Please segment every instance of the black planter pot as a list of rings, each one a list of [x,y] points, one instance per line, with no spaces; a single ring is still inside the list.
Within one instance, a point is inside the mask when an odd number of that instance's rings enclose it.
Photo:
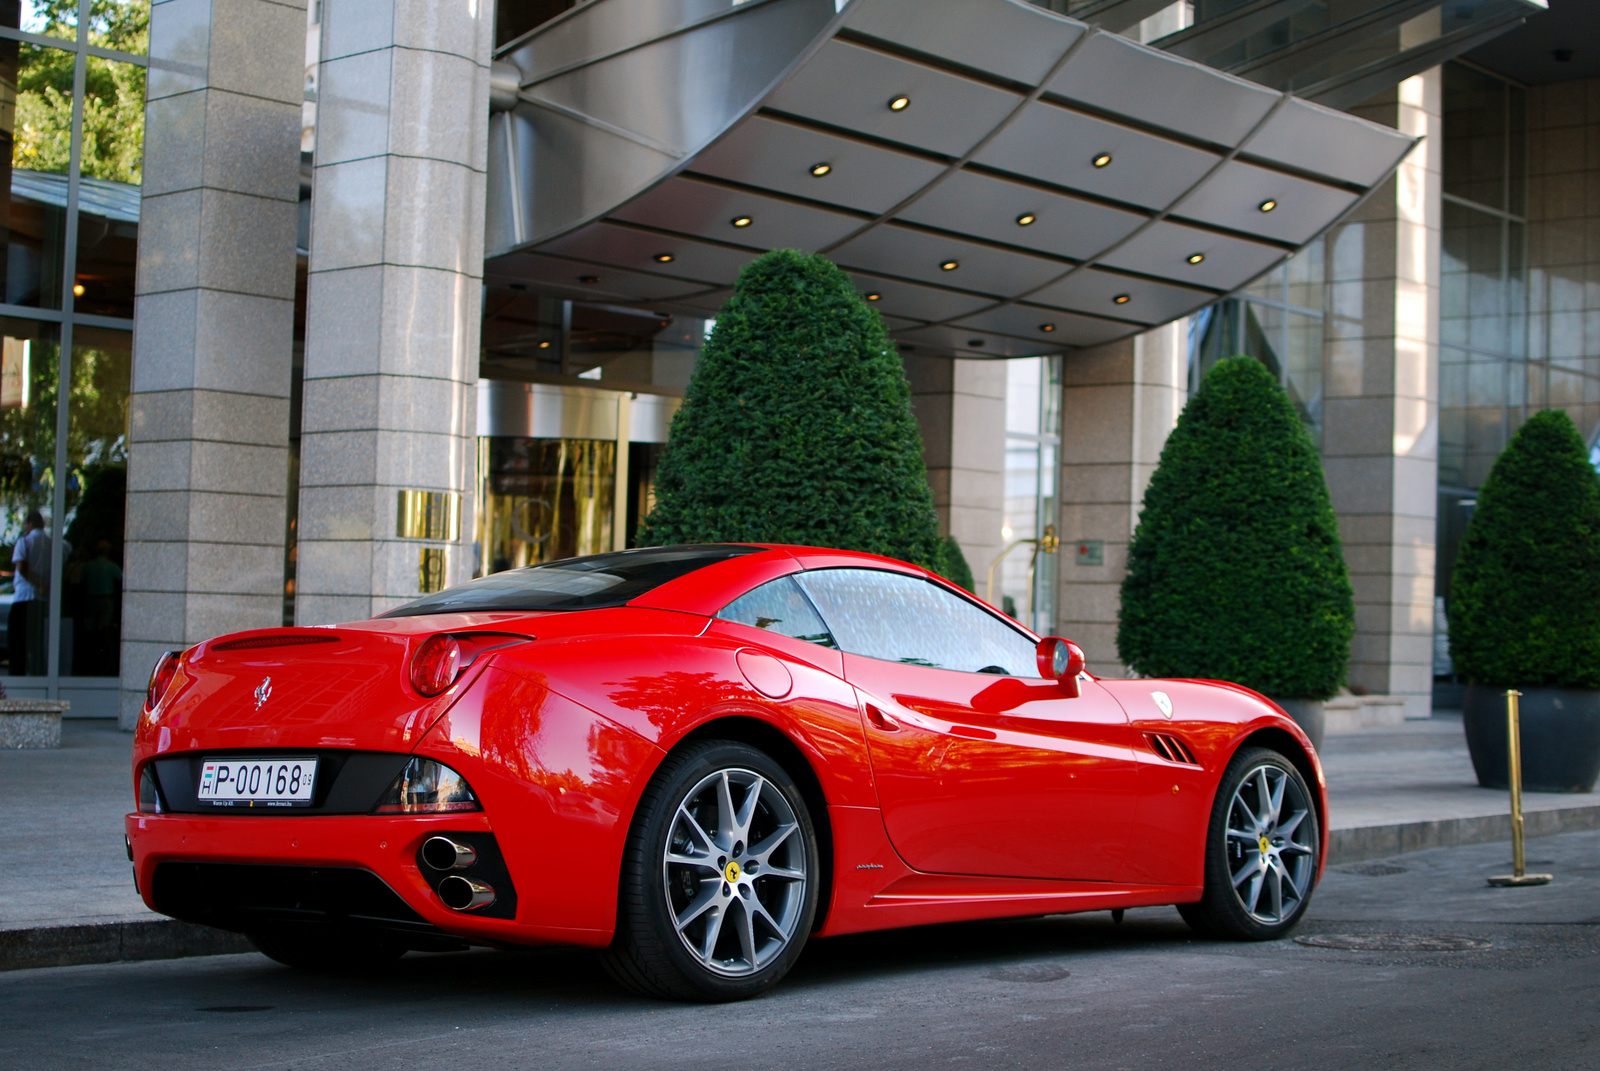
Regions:
[[[1522,784],[1525,791],[1590,793],[1600,777],[1600,690],[1549,688],[1524,689],[1519,702]],[[1463,706],[1463,721],[1467,742],[1478,780],[1483,787],[1502,789],[1509,788],[1505,689],[1473,685],[1467,688]]]

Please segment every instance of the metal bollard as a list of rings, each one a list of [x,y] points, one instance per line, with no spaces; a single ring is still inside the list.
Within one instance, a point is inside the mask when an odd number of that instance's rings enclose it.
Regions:
[[[1518,699],[1522,693],[1513,689],[1506,691],[1508,736],[1508,755],[1513,861],[1513,874],[1488,877],[1488,885],[1500,887],[1531,886],[1549,884],[1552,880],[1552,874],[1525,874],[1524,824],[1521,797],[1520,730]]]

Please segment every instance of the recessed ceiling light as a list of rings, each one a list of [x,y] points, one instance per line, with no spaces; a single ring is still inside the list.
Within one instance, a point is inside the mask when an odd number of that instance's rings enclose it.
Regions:
[[[670,263],[675,259],[674,255],[670,253],[660,253],[655,255],[654,259],[660,263]]]
[[[900,95],[893,98],[888,102],[888,106],[891,111],[899,112],[904,110],[909,106],[910,98],[904,95]]]
[[[874,302],[881,299],[881,294],[874,292],[865,295],[865,299],[870,302]]]
[[[1278,202],[1274,199],[1269,198],[1260,203],[1258,207],[1260,211],[1264,213],[1273,211],[1277,206]]]
[[[1040,330],[1041,331],[1046,333],[1053,332],[1056,328],[1056,324],[1049,322],[1038,325]]]
[[[590,285],[595,284],[599,282],[599,277],[594,275],[583,275],[578,277],[578,281],[583,284]]]
[[[1201,263],[1205,258],[1205,254],[1197,252],[1188,256],[1186,259],[1188,264],[1195,265]]]
[[[832,169],[831,164],[824,162],[813,165],[809,170],[811,175],[815,177],[822,177],[830,173]]]
[[[983,339],[969,339],[967,345],[972,348],[980,348],[984,346],[985,342]]]
[[[956,270],[959,266],[959,262],[953,259],[940,263],[940,269],[947,271],[951,271]]]
[[[1092,158],[1092,165],[1097,168],[1102,168],[1108,165],[1112,162],[1112,156],[1108,153],[1101,153]]]
[[[549,340],[539,342],[539,349],[545,349],[550,348],[551,344]]]
[[[740,228],[747,227],[753,222],[751,217],[747,216],[738,216],[731,220],[732,227]]]
[[[1131,295],[1123,293],[1125,294],[1119,294],[1113,297],[1113,302],[1120,305],[1128,303],[1131,299]]]
[[[1016,219],[1016,223],[1020,226],[1027,226],[1032,224],[1036,219],[1035,214],[1029,212],[1019,215]]]

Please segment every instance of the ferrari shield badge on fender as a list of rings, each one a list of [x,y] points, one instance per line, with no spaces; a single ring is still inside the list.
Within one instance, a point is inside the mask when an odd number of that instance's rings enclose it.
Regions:
[[[1161,711],[1164,717],[1169,720],[1173,717],[1173,707],[1170,699],[1166,693],[1162,691],[1154,691],[1151,694],[1155,703]]]
[[[259,710],[269,698],[271,694],[271,678],[266,676],[254,691],[255,705],[255,710]]]

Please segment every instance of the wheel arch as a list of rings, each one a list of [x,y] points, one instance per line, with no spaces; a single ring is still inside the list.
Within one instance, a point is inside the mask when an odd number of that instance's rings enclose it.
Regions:
[[[1321,842],[1317,870],[1319,880],[1326,863],[1327,847],[1330,835],[1326,799],[1317,764],[1294,735],[1282,728],[1268,726],[1256,730],[1238,742],[1232,754],[1236,754],[1248,747],[1265,747],[1282,754],[1301,774],[1310,790],[1316,808]]]
[[[779,728],[759,718],[727,714],[702,723],[675,743],[667,754],[671,754],[688,745],[707,739],[726,739],[746,744],[767,754],[793,778],[812,816],[818,843],[818,908],[811,932],[817,932],[825,923],[832,905],[834,857],[831,822],[820,780],[811,763],[797,744]]]

